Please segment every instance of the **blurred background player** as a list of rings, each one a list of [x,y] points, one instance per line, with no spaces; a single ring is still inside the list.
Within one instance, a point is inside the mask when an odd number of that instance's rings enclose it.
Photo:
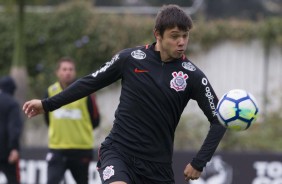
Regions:
[[[94,95],[94,94],[91,95],[64,106],[54,111],[45,114],[45,119],[49,128],[48,135],[49,140],[48,144],[49,150],[46,159],[48,163],[48,179],[47,184],[58,184],[62,179],[66,170],[69,169],[73,177],[78,184],[88,184],[88,172],[89,164],[93,157],[93,129],[99,125],[100,118]],[[47,88],[47,97],[51,97],[59,93],[75,81],[76,75],[76,69],[74,61],[71,58],[66,57],[59,59],[56,70],[56,75],[59,80]]]
[[[0,170],[5,174],[7,178],[8,184],[20,184],[19,161],[19,151],[20,141],[19,141],[22,130],[23,124],[23,119],[21,115],[21,108],[16,100],[13,96],[16,89],[16,85],[13,79],[9,76],[5,76],[0,79]]]

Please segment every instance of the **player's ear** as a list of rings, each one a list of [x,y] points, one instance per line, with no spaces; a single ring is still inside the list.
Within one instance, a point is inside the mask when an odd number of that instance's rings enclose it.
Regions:
[[[154,35],[156,39],[156,40],[161,39],[161,36],[159,31],[155,29],[154,29],[153,33],[154,31]]]

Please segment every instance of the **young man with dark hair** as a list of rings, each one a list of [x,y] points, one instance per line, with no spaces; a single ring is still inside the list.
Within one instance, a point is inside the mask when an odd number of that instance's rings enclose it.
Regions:
[[[108,62],[95,72],[80,79],[63,92],[51,98],[40,100],[36,99],[26,102],[23,109],[29,118],[38,114],[51,111],[100,89],[120,79],[122,86],[119,106],[116,111],[114,124],[110,133],[102,144],[99,153],[98,169],[103,184],[161,184],[174,184],[174,179],[172,164],[174,134],[182,113],[189,100],[196,100],[198,104],[210,122],[210,130],[201,148],[197,154],[184,170],[185,181],[193,180],[199,178],[203,169],[214,153],[226,130],[217,120],[215,108],[218,100],[213,89],[204,73],[189,60],[184,54],[187,48],[189,36],[189,32],[192,27],[192,20],[181,8],[175,5],[165,5],[157,15],[154,31],[156,42],[149,45],[125,49],[118,53]]]

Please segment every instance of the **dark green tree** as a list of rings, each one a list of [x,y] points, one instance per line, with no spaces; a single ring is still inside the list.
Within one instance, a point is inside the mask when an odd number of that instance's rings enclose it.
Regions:
[[[22,105],[24,101],[26,96],[27,88],[28,90],[27,83],[28,79],[26,67],[25,46],[24,28],[25,12],[25,0],[2,0],[1,3],[3,3],[5,7],[5,11],[12,16],[14,16],[14,28],[15,26],[13,50],[12,63],[10,70],[10,74],[14,79],[17,85],[16,97],[20,102]]]
[[[15,3],[16,9],[15,30],[14,49],[13,53],[12,64],[10,72],[11,76],[15,79],[17,86],[16,96],[22,105],[24,101],[25,100],[28,87],[28,78],[26,66],[25,45],[24,27],[25,13],[25,0],[16,0],[16,5]]]

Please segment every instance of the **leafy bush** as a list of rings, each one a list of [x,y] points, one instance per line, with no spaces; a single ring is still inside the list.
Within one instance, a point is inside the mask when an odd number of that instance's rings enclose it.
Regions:
[[[12,31],[14,28],[13,24],[10,23],[13,22],[13,17],[9,16],[5,14],[2,14],[0,17],[0,25],[1,29],[0,36],[0,74],[4,74],[7,73],[10,68],[11,64],[12,53],[13,49],[13,43],[14,34],[10,34],[15,32]]]
[[[218,150],[225,151],[252,152],[257,151],[261,151],[265,152],[269,151],[274,152],[281,152],[282,150],[281,146],[282,142],[281,132],[282,130],[281,122],[282,120],[282,116],[278,113],[270,113],[264,120],[260,120],[254,123],[248,130],[240,131],[235,131],[227,130],[225,135],[219,145]],[[194,115],[190,115],[192,116],[182,117],[180,123],[176,129],[175,138],[175,149],[188,150],[198,150],[203,142],[207,134],[209,127],[207,121]],[[186,141],[189,140],[189,143]]]
[[[236,132],[228,131],[226,135],[223,140],[221,147],[223,150],[234,151],[272,151],[281,152],[282,148],[277,145],[281,145],[282,141],[282,137],[280,136],[282,129],[281,123],[282,119],[281,115],[278,113],[271,113],[265,119],[260,122],[258,122],[253,125],[248,130],[240,132]]]
[[[81,76],[95,70],[117,52],[122,49],[139,45],[143,45],[154,41],[153,31],[154,17],[142,15],[114,15],[96,14],[91,4],[84,2],[75,1],[59,6],[51,13],[27,13],[25,21],[26,51],[26,60],[28,72],[31,77],[31,85],[35,87],[36,94],[41,95],[48,84],[55,80],[53,73],[54,68],[58,59],[63,56],[68,56],[72,57],[76,60],[78,68],[78,75]],[[194,29],[192,29],[190,37],[191,43],[200,45],[202,49],[207,49],[216,43],[225,40],[236,40],[243,41],[253,39],[259,39],[271,44],[278,44],[282,45],[282,18],[273,18],[258,22],[227,20],[208,21],[200,20],[196,20]],[[0,70],[1,74],[8,73],[12,59],[14,39],[15,17],[11,12],[7,13],[2,12],[0,18],[0,25],[1,29],[0,38]],[[193,52],[193,47],[190,46],[188,52]],[[33,85],[38,83],[42,85]]]

